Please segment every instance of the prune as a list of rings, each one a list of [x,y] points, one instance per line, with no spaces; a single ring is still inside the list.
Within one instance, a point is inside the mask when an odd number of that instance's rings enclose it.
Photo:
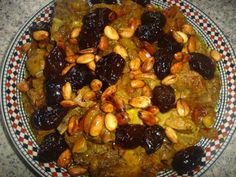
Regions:
[[[170,56],[170,54],[174,54],[182,50],[183,46],[174,39],[172,35],[166,34],[165,35],[159,36],[158,41],[158,47],[166,51],[166,54],[167,52]]]
[[[83,29],[96,31],[97,33],[101,33],[105,27],[107,25],[111,22],[110,17],[114,12],[111,10],[107,8],[97,8],[92,12],[88,14],[83,17]]]
[[[98,45],[100,41],[100,34],[95,31],[91,30],[81,30],[79,37],[78,36],[79,49],[82,50],[90,48],[97,48]]]
[[[122,73],[125,65],[125,61],[120,55],[113,52],[103,57],[96,63],[96,68],[95,73],[98,78],[103,82],[103,84],[107,86],[115,84],[118,80]]]
[[[159,106],[160,112],[164,113],[168,111],[172,108],[174,107],[175,101],[175,93],[174,89],[170,86],[166,86],[162,85],[154,88],[153,92],[153,96],[151,100],[152,100],[153,105]]]
[[[152,43],[156,41],[157,41],[157,40],[162,34],[162,29],[159,27],[153,24],[149,24],[151,25],[141,25],[136,29],[135,34],[141,41],[146,41]]]
[[[164,78],[170,74],[170,72],[171,64],[173,60],[173,56],[169,54],[169,53],[164,50],[161,49],[157,51],[154,56],[155,60],[154,66],[153,66],[155,73],[160,80],[164,79]]]
[[[143,132],[144,134],[141,146],[145,149],[147,154],[149,154],[153,153],[158,149],[160,148],[163,143],[164,137],[165,136],[164,129],[160,126],[156,125],[154,126],[146,127],[144,132]]]
[[[145,7],[147,4],[151,4],[151,1],[149,0],[132,0],[135,2]]]
[[[67,149],[68,147],[64,138],[64,136],[63,136],[58,133],[52,133],[47,135],[46,135],[43,140],[39,146],[38,154],[37,156],[37,160],[41,162],[49,162],[57,160],[61,153]]]
[[[166,20],[165,16],[161,13],[160,12],[146,11],[148,12],[144,12],[141,18],[142,25],[148,25],[153,24],[159,27],[159,28],[163,28],[166,22]]]
[[[42,30],[44,30],[50,32],[51,23],[49,22],[45,22],[41,21],[38,23],[33,23],[32,27],[30,29],[31,32]]]
[[[204,155],[204,152],[202,148],[198,146],[191,146],[184,150],[182,150],[176,153],[173,159],[172,165],[174,170],[178,172],[177,173],[181,174],[189,172],[195,168],[199,165],[201,164],[201,159]]]
[[[140,125],[122,125],[118,127],[116,131],[116,136],[115,143],[119,145],[124,148],[131,149],[133,149],[141,145],[141,143],[143,139],[144,130],[144,126]]]
[[[31,117],[33,127],[38,130],[49,130],[57,127],[60,123],[64,116],[66,115],[67,111],[66,109],[59,105],[55,105],[51,106],[46,106],[36,111],[32,116],[32,119]]]
[[[88,85],[94,78],[94,76],[92,72],[86,65],[78,64],[76,65],[70,69],[64,77],[64,79],[66,82],[70,82],[72,86],[73,91],[76,92],[76,91],[84,86]]]
[[[214,78],[215,66],[214,62],[208,57],[206,55],[199,53],[191,53],[191,56],[189,60],[190,69],[195,71],[199,73],[204,79],[209,80],[213,79]]]
[[[107,4],[116,4],[117,2],[117,0],[90,0],[91,3],[94,4],[104,3]]]
[[[60,74],[66,65],[65,57],[65,53],[63,49],[57,46],[51,50],[51,51],[45,61],[44,75],[46,78],[53,77],[54,77]]]
[[[61,93],[63,85],[66,83],[66,82],[64,78],[60,76],[59,76],[55,78],[50,78],[46,79],[45,86],[46,97],[47,105],[52,105],[60,103],[63,99],[62,92]]]

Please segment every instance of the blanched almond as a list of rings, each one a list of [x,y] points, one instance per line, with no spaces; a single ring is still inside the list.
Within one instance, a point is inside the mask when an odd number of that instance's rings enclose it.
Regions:
[[[82,54],[84,55],[80,55],[77,59],[76,62],[79,64],[87,64],[92,61],[94,60],[95,56],[94,54]]]
[[[164,85],[171,85],[175,83],[176,83],[177,79],[177,76],[175,75],[171,75],[167,76],[160,82]]]
[[[89,133],[90,133],[91,136],[99,136],[102,131],[102,130],[104,126],[104,117],[102,115],[98,114],[99,115],[95,116],[96,117],[92,120]]]
[[[106,26],[104,29],[104,33],[106,36],[107,37],[112,40],[118,40],[119,39],[119,35],[115,29],[111,26]]]
[[[126,59],[128,56],[128,54],[126,50],[123,46],[119,45],[116,45],[113,50],[115,53],[119,54],[122,58]]]
[[[145,86],[145,82],[141,80],[132,80],[131,83],[131,87],[134,88],[141,88]]]
[[[139,108],[147,108],[151,103],[151,101],[149,97],[145,96],[138,96],[140,97],[131,98],[133,99],[129,100],[129,104],[134,107]]]
[[[119,31],[120,36],[124,38],[131,38],[134,34],[135,30],[131,28],[120,28]]]
[[[105,124],[106,128],[110,131],[114,131],[118,126],[118,122],[116,116],[114,114],[110,113],[109,113],[105,115]]]

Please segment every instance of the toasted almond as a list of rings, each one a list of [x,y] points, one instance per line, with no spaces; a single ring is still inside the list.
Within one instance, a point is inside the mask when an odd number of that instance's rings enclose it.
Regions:
[[[136,29],[141,23],[141,22],[138,18],[134,17],[132,17],[130,18],[128,24],[129,22],[129,27],[132,29],[136,30]]]
[[[164,85],[171,85],[175,83],[176,83],[177,79],[177,76],[175,75],[171,75],[167,76],[160,82]]]
[[[87,67],[93,71],[97,70],[96,69],[96,65],[95,61],[90,61],[92,62],[87,63]]]
[[[90,130],[89,132],[91,136],[99,136],[102,131],[102,130],[104,126],[104,117],[102,115],[98,114],[92,121],[90,126]]]
[[[152,55],[154,55],[156,53],[156,49],[154,45],[149,43],[150,42],[144,41],[143,43],[143,47]]]
[[[211,50],[210,54],[213,59],[213,60],[217,62],[221,60],[221,56],[219,52],[215,50]]]
[[[142,72],[146,73],[152,70],[154,65],[155,61],[154,57],[153,57],[146,59],[143,63],[141,69]]]
[[[136,75],[135,74],[134,79],[146,80],[144,79],[153,79],[153,80],[157,79],[157,76],[153,73],[141,73]]]
[[[105,115],[105,126],[109,131],[113,131],[116,130],[117,126],[118,128],[118,123],[117,119],[115,115],[111,113],[109,113]]]
[[[174,57],[176,61],[182,61],[183,57],[183,52],[178,52],[174,54]]]
[[[159,108],[156,106],[149,106],[146,110],[152,113],[152,114],[156,114],[160,112]]]
[[[90,91],[86,92],[83,96],[83,100],[86,101],[92,101],[96,99],[96,93],[93,91]]]
[[[99,43],[98,47],[100,50],[105,51],[108,49],[109,45],[109,41],[107,37],[106,36],[102,36]]]
[[[112,97],[112,102],[116,111],[119,112],[125,111],[125,105],[124,101],[121,96],[115,95]]]
[[[131,28],[120,28],[119,31],[120,36],[124,38],[131,38],[134,34],[135,30]]]
[[[195,52],[196,50],[196,37],[195,36],[191,36],[189,39],[187,48],[189,53]]]
[[[66,46],[65,50],[67,58],[68,56],[72,56],[75,55],[75,54],[71,48],[67,46]]]
[[[79,51],[80,54],[92,54],[96,52],[97,50],[97,48],[94,47],[85,49]]]
[[[81,31],[81,28],[79,27],[77,27],[73,29],[71,33],[71,38],[77,38],[79,35]]]
[[[64,100],[59,103],[64,107],[69,108],[71,108],[77,106],[77,103],[73,102],[75,101],[69,100]]]
[[[79,166],[73,166],[69,168],[67,169],[69,170],[67,170],[70,175],[73,176],[79,176],[84,175],[87,171],[87,169],[83,167]]]
[[[130,83],[132,88],[141,88],[145,86],[145,82],[141,80],[132,80],[131,83]]]
[[[119,45],[116,45],[113,50],[115,53],[119,54],[122,58],[126,59],[128,56],[128,54],[126,50],[123,46]]]
[[[173,31],[172,35],[173,33],[173,36],[178,43],[187,43],[188,39],[188,36],[184,33],[180,31]]]
[[[104,102],[100,105],[102,106],[100,107],[103,112],[108,113],[112,113],[114,110],[114,106],[109,102]]]
[[[181,99],[179,99],[178,101],[177,99],[176,107],[178,114],[183,117],[188,115],[190,111],[190,109],[186,101],[185,101]]]
[[[66,82],[64,86],[63,84],[62,90],[62,94],[64,99],[67,100],[71,99],[72,95],[72,87],[70,82]]]
[[[115,29],[111,26],[106,26],[104,29],[104,33],[109,39],[114,40],[118,40],[119,39],[119,35]]]
[[[136,97],[129,100],[129,104],[134,107],[139,108],[147,108],[151,103],[151,101],[149,97],[145,96],[138,96],[140,97]]]
[[[151,57],[150,53],[146,50],[145,49],[141,49],[138,54],[139,54],[140,59],[144,62],[146,60],[149,58],[151,58]]]
[[[95,55],[93,54],[84,54],[80,56],[79,56],[76,61],[78,64],[88,64],[88,63],[93,61],[95,57]]]
[[[67,74],[70,69],[76,65],[77,64],[73,63],[68,65],[62,70],[62,75],[63,75]]]
[[[109,97],[110,98],[114,95],[117,90],[117,89],[116,85],[113,85],[109,87],[102,93],[101,100],[103,102],[107,100],[109,101]]]
[[[62,152],[57,160],[57,165],[63,168],[65,168],[69,166],[72,162],[72,154],[70,150],[68,149],[66,149],[66,150]]]
[[[166,127],[165,132],[166,135],[171,142],[176,143],[178,142],[178,137],[175,131],[175,130],[170,127]]]
[[[70,118],[68,123],[68,127],[67,130],[70,135],[74,135],[78,130],[78,127],[79,121],[77,116],[73,116],[71,117]]]
[[[33,38],[37,41],[45,40],[49,38],[49,32],[44,30],[40,30],[38,31],[34,31],[33,34]]]
[[[77,59],[79,56],[77,55],[70,55],[72,56],[68,56],[64,59],[69,63],[75,63]]]
[[[157,124],[157,120],[156,119],[152,113],[148,111],[142,110],[143,111],[139,111],[138,115],[141,120],[142,120],[145,125],[152,126]]]
[[[186,24],[182,26],[182,32],[183,32],[188,35],[195,35],[195,32],[193,28],[190,24]]]
[[[180,72],[182,70],[183,66],[183,62],[178,62],[174,64],[171,66],[171,72],[172,74],[176,74]]]
[[[144,96],[151,97],[152,96],[152,92],[151,88],[147,85],[143,87],[142,94]]]
[[[91,81],[90,86],[92,90],[96,92],[97,91],[99,91],[102,87],[102,82],[100,80],[96,79],[95,79]]]

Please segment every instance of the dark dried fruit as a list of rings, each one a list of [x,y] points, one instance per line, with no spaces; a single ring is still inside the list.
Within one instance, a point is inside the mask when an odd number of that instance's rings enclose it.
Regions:
[[[64,77],[64,79],[66,82],[70,82],[72,86],[73,91],[76,92],[76,91],[84,86],[88,85],[94,78],[94,76],[92,72],[86,65],[78,64],[76,65],[70,69]]]
[[[97,48],[98,45],[100,40],[101,34],[102,34],[105,27],[107,25],[113,20],[116,18],[116,13],[111,10],[107,8],[97,8],[92,12],[88,14],[83,17],[83,26],[79,36],[78,39],[79,46],[80,50],[82,50],[90,48]]]
[[[79,45],[79,49],[82,50],[90,48],[97,48],[98,45],[100,41],[100,34],[95,31],[91,30],[81,30],[80,34],[78,38]]]
[[[158,40],[159,36],[163,35],[162,34],[162,29],[155,25],[149,24],[151,25],[140,25],[135,32],[135,35],[142,41],[147,41],[151,43],[152,43]]]
[[[172,108],[174,107],[175,103],[175,93],[174,89],[170,86],[166,86],[162,85],[154,88],[153,93],[152,101],[153,105],[159,106],[160,112],[164,113],[168,111]]]
[[[66,83],[66,82],[64,78],[60,76],[59,76],[55,78],[48,78],[45,83],[45,87],[46,97],[47,105],[54,105],[59,103],[61,103],[59,102],[63,100],[62,91],[61,93],[63,85]]]
[[[215,66],[214,62],[208,57],[206,55],[199,53],[191,53],[191,56],[189,60],[190,69],[195,71],[199,73],[204,79],[209,80],[213,79],[214,78]]]
[[[141,146],[145,149],[147,154],[149,154],[153,153],[158,149],[160,148],[163,143],[164,137],[165,136],[164,129],[160,126],[156,125],[154,126],[146,127],[144,132],[143,140]]]
[[[121,125],[116,131],[116,136],[115,143],[119,145],[124,148],[131,149],[133,149],[141,145],[141,143],[143,139],[144,130],[144,126],[140,125]]]
[[[171,64],[173,60],[173,56],[164,50],[161,49],[157,51],[154,57],[155,57],[155,62],[153,67],[155,72],[155,73],[160,80],[164,79],[164,78],[170,74],[170,72]]]
[[[191,146],[184,150],[180,151],[176,153],[173,159],[172,165],[174,170],[177,171],[178,174],[181,174],[189,172],[195,168],[199,165],[201,164],[201,159],[204,155],[204,151],[201,147],[197,146]]]
[[[118,80],[122,73],[125,65],[125,60],[118,54],[112,52],[112,53],[102,57],[96,64],[96,68],[95,73],[98,78],[102,81],[105,86],[107,86],[115,84]]]
[[[38,23],[33,23],[32,27],[30,29],[31,32],[42,30],[44,30],[50,32],[51,24],[50,22],[45,22],[41,21]]]
[[[59,105],[55,105],[51,106],[46,106],[38,110],[33,114],[32,119],[31,117],[33,127],[37,130],[50,130],[56,128],[60,123],[64,116],[66,115],[67,111],[67,110]]]
[[[117,2],[117,0],[90,0],[91,3],[94,4],[104,3],[107,4],[116,4]]]
[[[65,141],[64,136],[63,136],[58,133],[52,133],[50,134],[45,136],[43,140],[39,146],[39,152],[38,150],[37,160],[41,162],[51,162],[57,160],[61,153],[68,148],[68,146]]]
[[[141,18],[142,25],[148,25],[152,24],[158,26],[159,28],[163,28],[166,22],[166,20],[165,16],[161,13],[160,12],[146,11],[148,12],[144,12]]]
[[[166,51],[166,54],[167,52],[170,56],[172,53],[172,55],[182,50],[183,46],[174,39],[172,35],[168,34],[166,34],[161,36],[160,36],[158,40],[158,47]]]
[[[46,78],[53,77],[54,77],[60,74],[66,65],[65,57],[65,53],[63,49],[57,46],[51,50],[51,51],[45,61],[44,75]]]
[[[149,0],[132,0],[135,2],[145,7],[147,4],[151,4],[151,1]]]

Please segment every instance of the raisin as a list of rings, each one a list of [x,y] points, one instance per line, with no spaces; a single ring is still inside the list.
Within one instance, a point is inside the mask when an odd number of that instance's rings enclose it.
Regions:
[[[140,125],[121,125],[116,131],[116,136],[115,143],[119,145],[124,148],[131,149],[133,149],[141,145],[142,140],[143,138],[144,126]]]
[[[149,0],[132,0],[135,2],[145,7],[146,5],[151,4],[151,1]]]
[[[46,135],[43,140],[39,146],[38,154],[37,156],[37,160],[41,162],[49,162],[57,160],[61,153],[67,149],[68,147],[64,138],[64,136],[63,136],[58,133],[52,133],[47,135]]]
[[[94,78],[94,76],[92,72],[86,65],[78,64],[76,65],[70,69],[64,77],[64,79],[66,82],[70,82],[72,86],[73,91],[76,92],[76,91],[84,86],[88,85]]]
[[[157,75],[158,79],[162,80],[163,79],[170,74],[170,72],[171,64],[173,60],[173,56],[169,54],[169,53],[164,50],[161,49],[157,51],[154,56],[155,58],[155,62],[153,67],[156,75]]]
[[[63,100],[62,91],[61,93],[63,85],[66,83],[66,82],[64,78],[60,76],[59,76],[55,78],[50,78],[46,79],[45,85],[46,97],[47,105],[54,105],[59,103],[61,103],[59,102]]]
[[[182,50],[183,46],[174,39],[172,35],[168,34],[164,34],[166,35],[159,36],[158,43],[158,47],[166,51],[166,53],[170,54],[168,55],[174,54]]]
[[[178,174],[181,174],[186,173],[191,171],[199,165],[201,164],[201,159],[204,155],[204,151],[201,147],[197,146],[191,146],[184,150],[182,150],[176,153],[174,156],[172,164],[174,170],[177,171]]]
[[[125,61],[120,55],[113,52],[103,57],[96,63],[96,68],[95,73],[98,78],[102,81],[105,86],[107,86],[115,84],[118,80],[122,73],[125,65]]]
[[[168,111],[175,106],[175,93],[174,89],[170,86],[166,86],[162,85],[154,88],[153,93],[152,101],[153,105],[159,106],[160,112],[164,113]]]
[[[147,154],[149,154],[153,153],[158,149],[160,148],[163,143],[165,132],[164,134],[164,130],[161,126],[157,125],[154,125],[156,126],[147,126],[145,129],[143,138],[141,146],[145,149]]]
[[[191,55],[189,61],[190,69],[195,71],[199,73],[204,79],[209,80],[213,79],[214,78],[215,66],[214,62],[208,57],[206,55],[199,53],[191,53]]]
[[[65,57],[65,53],[63,49],[57,46],[51,50],[51,51],[45,61],[44,75],[46,78],[53,77],[54,77],[60,74],[66,65]]]
[[[163,28],[166,22],[166,20],[165,16],[161,13],[160,12],[146,11],[148,12],[144,12],[141,18],[142,25],[147,25],[154,24],[160,28]]]
[[[32,124],[35,129],[40,130],[49,130],[57,127],[60,123],[64,116],[66,115],[67,111],[67,110],[59,105],[54,105],[52,106],[46,106],[36,111],[33,115],[31,121],[32,119]]]
[[[141,25],[136,29],[135,34],[141,41],[146,41],[152,43],[156,41],[157,41],[157,40],[162,34],[162,29],[154,24],[149,24],[151,25]]]

